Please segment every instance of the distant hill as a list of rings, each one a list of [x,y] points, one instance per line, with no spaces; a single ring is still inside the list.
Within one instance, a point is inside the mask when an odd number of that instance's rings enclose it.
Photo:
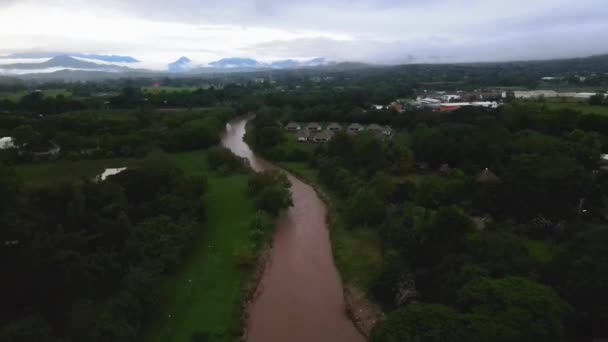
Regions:
[[[220,60],[209,63],[210,68],[240,70],[242,71],[250,69],[293,69],[307,67],[317,67],[326,64],[325,58],[317,58],[306,61],[299,61],[291,59],[275,61],[270,63],[265,63],[249,58],[225,58]]]
[[[248,58],[225,58],[220,60],[209,63],[209,66],[216,68],[223,69],[253,69],[263,67],[263,64],[254,59]]]
[[[59,56],[66,56],[82,58],[103,61],[111,63],[136,63],[140,62],[140,61],[130,56],[111,55],[91,54],[74,53],[56,52],[30,52],[28,53],[14,53],[7,56],[4,58],[19,59],[26,59],[47,58],[51,58]]]
[[[42,70],[52,68],[64,68],[88,70],[115,72],[122,72],[130,70],[129,68],[114,65],[102,64],[79,60],[69,56],[56,56],[47,61],[39,63],[26,63],[0,64],[0,69],[11,70]]]
[[[277,61],[270,63],[270,67],[274,69],[291,69],[307,67],[316,67],[321,66],[326,64],[325,58],[316,58],[306,61],[298,61],[290,59],[287,60]]]
[[[190,59],[186,57],[182,56],[176,61],[172,63],[168,64],[168,71],[171,73],[185,73],[191,70],[193,67]]]

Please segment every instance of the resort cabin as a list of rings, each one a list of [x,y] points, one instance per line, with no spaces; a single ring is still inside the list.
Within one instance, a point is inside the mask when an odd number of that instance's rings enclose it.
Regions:
[[[310,131],[306,130],[302,130],[297,133],[297,141],[300,142],[305,142],[309,141],[310,135]]]
[[[322,129],[321,125],[317,123],[313,122],[314,123],[309,123],[306,127],[307,130],[312,131],[321,131]]]
[[[334,135],[332,131],[327,130],[327,131],[320,132],[315,134],[313,137],[313,141],[317,143],[325,143],[329,141],[333,138],[333,134]]]
[[[332,123],[327,126],[327,130],[334,132],[337,132],[342,130],[342,126],[340,124],[336,123]]]
[[[370,124],[367,129],[371,132],[374,133],[386,135],[390,135],[391,133],[391,128],[386,126],[382,126],[377,124]]]
[[[357,123],[354,123],[348,126],[348,131],[354,133],[356,133],[364,130],[364,127],[361,125]]]
[[[301,127],[298,123],[294,122],[290,122],[285,126],[286,130],[292,132],[298,131],[302,128]]]

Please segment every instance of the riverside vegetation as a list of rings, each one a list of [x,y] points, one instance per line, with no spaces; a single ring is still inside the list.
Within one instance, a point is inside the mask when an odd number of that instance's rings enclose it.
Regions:
[[[241,159],[216,145],[225,122],[239,113],[229,106],[219,106],[204,111],[184,109],[169,115],[126,108],[119,111],[62,114],[39,117],[16,114],[2,115],[3,129],[14,135],[18,149],[3,150],[0,166],[0,212],[2,268],[8,275],[1,285],[3,306],[0,310],[0,341],[73,341],[198,340],[229,341],[240,334],[241,308],[258,254],[272,235],[274,216],[290,204],[289,184],[283,176],[273,173],[253,174]],[[34,153],[49,146],[49,141],[60,144],[61,150],[57,155],[41,157]],[[123,167],[127,169],[102,181],[95,177],[107,167]]]
[[[381,140],[365,132],[353,136],[339,132],[328,144],[296,144],[277,122],[305,121],[305,112],[281,110],[269,107],[259,112],[252,125],[249,140],[260,152],[322,186],[330,195],[333,208],[340,217],[331,234],[337,263],[347,281],[363,288],[369,297],[382,304],[388,315],[372,332],[371,341],[510,341],[533,340],[553,341],[606,336],[603,288],[608,287],[606,251],[608,232],[605,199],[607,173],[603,170],[600,157],[608,134],[603,116],[583,115],[568,111],[548,112],[533,106],[515,104],[497,111],[463,109],[445,116],[413,116],[391,139]]]
[[[239,160],[217,146],[225,122],[253,110],[258,114],[246,137],[258,153],[307,177],[328,192],[336,224],[331,231],[335,260],[346,282],[357,286],[385,309],[388,318],[374,328],[372,341],[558,340],[605,338],[608,241],[606,207],[608,178],[599,156],[608,152],[608,118],[604,114],[606,99],[590,104],[565,104],[540,101],[514,102],[494,111],[463,109],[448,115],[407,108],[404,113],[369,108],[374,103],[386,103],[425,89],[478,89],[491,86],[539,87],[538,78],[548,71],[575,74],[585,70],[599,74],[586,87],[606,86],[606,57],[585,60],[524,64],[525,71],[511,65],[417,66],[372,69],[273,73],[276,83],[252,81],[257,75],[236,74],[220,79],[204,80],[193,78],[155,80],[172,91],[141,91],[152,79],[118,80],[83,83],[0,84],[0,89],[12,95],[0,101],[0,136],[12,136],[18,148],[0,150],[0,263],[5,273],[1,286],[0,340],[13,341],[217,340],[226,341],[239,334],[241,301],[257,255],[272,233],[272,216],[290,204],[282,176],[266,174],[255,180]],[[327,145],[298,144],[280,126],[288,121],[390,124],[396,134],[384,142],[364,133],[353,137],[340,133]],[[99,183],[92,180],[107,167],[127,167],[126,171]]]

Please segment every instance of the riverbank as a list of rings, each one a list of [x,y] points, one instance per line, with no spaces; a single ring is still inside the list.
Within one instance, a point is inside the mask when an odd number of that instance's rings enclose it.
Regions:
[[[279,217],[270,258],[258,287],[255,299],[248,309],[247,334],[247,341],[261,341],[265,342],[280,341],[325,341],[348,342],[365,341],[364,337],[345,313],[345,302],[342,281],[334,261],[326,216],[328,212],[326,205],[311,186],[290,175],[293,206]],[[230,122],[222,143],[237,155],[248,159],[255,170],[273,170],[278,167],[258,157],[243,140],[247,118]]]
[[[238,267],[236,250],[249,242],[248,236],[250,220],[255,214],[255,208],[246,191],[248,176],[243,173],[229,176],[218,176],[209,170],[204,152],[190,152],[171,155],[176,163],[189,175],[206,174],[208,182],[208,193],[205,199],[208,207],[207,212],[206,232],[194,248],[193,252],[178,273],[167,278],[161,288],[167,299],[163,304],[162,321],[157,324],[159,328],[148,334],[150,341],[191,341],[193,335],[205,336],[212,341],[232,341],[240,335],[242,298],[244,297],[245,285],[252,272],[250,268]]]

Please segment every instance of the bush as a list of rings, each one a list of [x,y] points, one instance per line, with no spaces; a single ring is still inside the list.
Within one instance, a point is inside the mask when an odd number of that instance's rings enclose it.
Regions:
[[[243,173],[247,172],[248,168],[247,160],[239,157],[232,153],[229,149],[222,147],[217,146],[212,148],[208,149],[207,156],[207,160],[209,164],[210,168],[216,171],[221,174],[226,175],[236,173]]]
[[[291,194],[289,189],[291,185],[290,181],[285,174],[277,171],[265,171],[254,175],[249,179],[248,188],[249,194],[253,197],[257,208],[265,211],[269,214],[275,216],[282,210],[286,209],[293,205]]]
[[[238,267],[247,268],[251,267],[254,264],[255,260],[255,254],[252,250],[252,249],[248,247],[240,246],[234,252],[234,256],[235,262]]]

